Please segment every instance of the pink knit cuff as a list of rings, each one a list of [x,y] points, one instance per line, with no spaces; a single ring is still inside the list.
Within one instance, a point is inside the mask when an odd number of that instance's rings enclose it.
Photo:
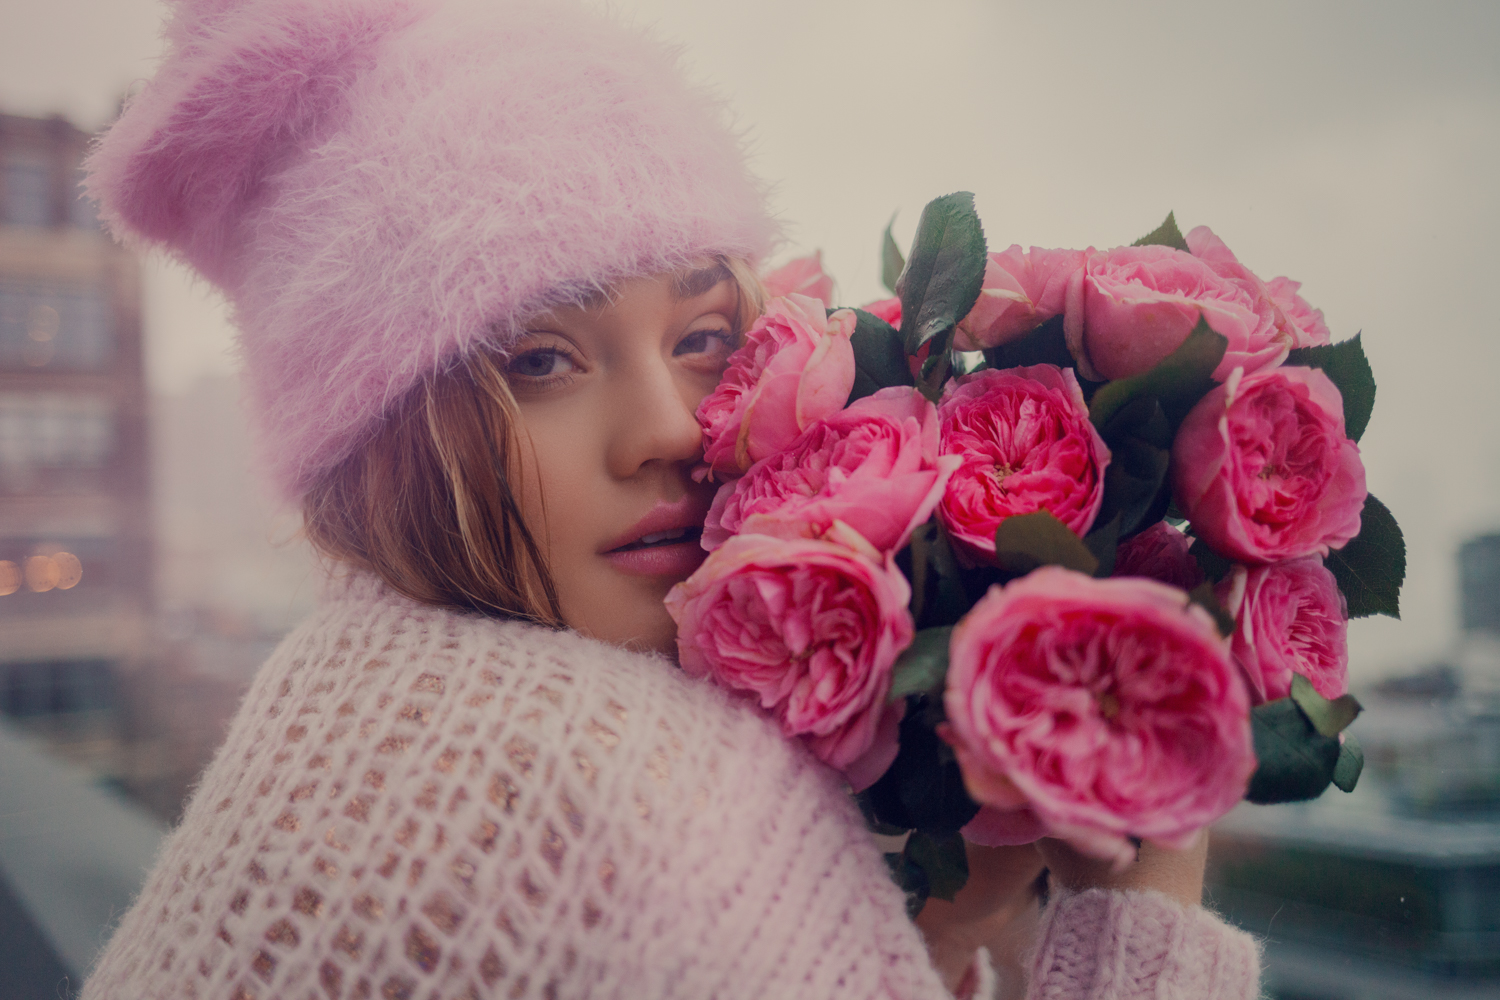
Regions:
[[[1158,892],[1091,889],[1082,893],[1058,893],[1043,914],[1027,1000],[1253,1000],[1259,995],[1260,947],[1252,936],[1228,925],[1201,907],[1186,907]]]

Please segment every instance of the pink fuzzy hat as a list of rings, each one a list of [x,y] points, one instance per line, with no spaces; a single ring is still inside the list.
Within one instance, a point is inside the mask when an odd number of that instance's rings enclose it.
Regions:
[[[510,342],[532,316],[630,277],[667,272],[719,254],[759,262],[776,236],[761,186],[749,173],[719,104],[681,78],[675,53],[641,32],[564,0],[174,0],[162,68],[101,140],[89,162],[88,188],[114,231],[137,243],[164,247],[223,290],[232,305],[264,457],[283,496],[294,500],[371,435],[392,402],[481,339]]]

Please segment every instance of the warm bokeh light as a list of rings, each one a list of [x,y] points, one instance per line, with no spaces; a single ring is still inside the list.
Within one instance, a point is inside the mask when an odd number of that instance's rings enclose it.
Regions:
[[[37,593],[44,593],[57,587],[61,577],[60,567],[50,556],[32,556],[25,562],[25,579],[28,589]]]
[[[28,316],[27,333],[30,339],[37,342],[43,342],[50,341],[59,329],[60,317],[56,309],[47,305],[37,305],[32,308]]]
[[[0,560],[0,596],[7,596],[16,592],[22,586],[23,576],[20,567],[14,562],[6,560]]]
[[[65,552],[59,552],[50,557],[58,570],[57,589],[64,590],[72,589],[82,580],[83,568],[80,559],[71,553]]]

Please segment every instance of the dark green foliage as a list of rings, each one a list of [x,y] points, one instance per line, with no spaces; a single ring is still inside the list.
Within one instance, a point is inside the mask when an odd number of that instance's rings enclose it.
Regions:
[[[1339,550],[1331,551],[1324,563],[1333,574],[1347,602],[1349,615],[1352,619],[1381,613],[1399,619],[1399,597],[1406,569],[1405,543],[1400,528],[1387,508],[1372,495],[1368,495],[1363,509],[1360,534]]]
[[[1204,574],[1206,580],[1211,583],[1217,583],[1227,576],[1232,569],[1234,564],[1216,553],[1205,543],[1200,539],[1194,539],[1190,546],[1189,553],[1193,557]]]
[[[956,832],[944,835],[938,835],[918,829],[911,834],[904,852],[905,856],[924,871],[931,897],[951,901],[967,881],[969,872],[963,838]]]
[[[945,530],[934,520],[915,529],[907,547],[897,554],[897,565],[912,584],[911,610],[916,627],[920,630],[955,624],[968,610],[973,602],[964,588],[961,570],[953,554]]]
[[[911,694],[927,694],[935,697],[940,696],[948,665],[948,653],[952,626],[924,629],[917,632],[912,643],[900,656],[893,667],[891,688],[886,699],[892,704]]]
[[[894,828],[924,830],[940,834],[956,832],[976,815],[979,807],[967,794],[957,762],[951,749],[934,731],[942,716],[940,703],[931,699],[915,697],[908,700],[907,712],[900,725],[900,750],[892,765],[878,781],[863,793],[872,814],[878,821]]]
[[[910,386],[915,384],[898,331],[880,318],[863,310],[855,310],[857,322],[851,340],[855,361],[855,379],[847,404],[873,394],[881,388],[901,385]]]
[[[1210,376],[1223,358],[1229,340],[1211,329],[1202,317],[1181,345],[1149,371],[1139,375],[1107,382],[1094,394],[1090,404],[1090,418],[1101,432],[1115,415],[1134,399],[1143,396],[1155,396],[1159,401],[1174,432],[1191,408],[1217,384]]]
[[[1352,339],[1336,344],[1293,349],[1284,364],[1290,366],[1320,367],[1339,390],[1342,398],[1347,437],[1357,442],[1364,433],[1373,410],[1376,388],[1373,373],[1361,343],[1361,337],[1358,333]]]
[[[1001,521],[996,533],[997,561],[1002,570],[1015,575],[1025,574],[1042,565],[1058,565],[1087,574],[1093,574],[1099,567],[1099,560],[1077,536],[1049,512],[1039,511],[1034,513],[1009,517]]]
[[[1338,760],[1331,782],[1343,792],[1352,792],[1356,786],[1364,765],[1364,754],[1356,737],[1351,733],[1345,733]]]
[[[1167,478],[1174,432],[1157,396],[1143,395],[1131,399],[1113,413],[1099,432],[1112,453],[1105,473],[1103,498],[1098,517],[1099,523],[1119,518],[1121,535],[1128,537],[1161,519],[1170,490]]]
[[[902,304],[902,335],[907,354],[915,354],[925,344],[933,340],[932,354],[946,353],[953,327],[971,310],[980,292],[987,259],[984,233],[969,192],[960,192],[934,199],[923,210],[906,264],[896,285]]]
[[[1330,701],[1319,694],[1305,677],[1294,673],[1290,697],[1263,704],[1252,711],[1253,734],[1259,766],[1252,779],[1246,798],[1260,804],[1308,800],[1319,796],[1331,782],[1347,792],[1355,786],[1364,761],[1357,740],[1346,733],[1342,745],[1338,736],[1362,710],[1357,700],[1346,694]]]
[[[1063,328],[1063,316],[1056,316],[1019,339],[984,351],[984,357],[990,367],[1000,369],[1029,366],[1040,364],[1050,364],[1061,368],[1075,366],[1075,362],[1066,345]],[[1086,388],[1091,384],[1080,380],[1080,384]]]
[[[1290,696],[1321,735],[1334,738],[1350,725],[1361,712],[1363,708],[1354,696],[1347,693],[1333,700],[1324,698],[1303,675],[1294,673]]]
[[[894,214],[885,229],[882,244],[881,258],[882,268],[882,282],[885,288],[895,296],[900,276],[906,265],[905,259],[891,232],[895,216]]]
[[[1175,220],[1174,212],[1170,212],[1163,223],[1150,233],[1134,242],[1132,246],[1162,245],[1187,252],[1189,248]]]
[[[1331,782],[1340,754],[1339,739],[1321,735],[1292,699],[1284,698],[1255,707],[1251,714],[1255,751],[1259,764],[1251,780],[1246,798],[1253,803],[1268,804],[1308,800],[1318,797]]]
[[[1113,574],[1121,532],[1122,517],[1117,514],[1106,522],[1102,516],[1096,518],[1095,526],[1083,540],[1084,546],[1099,561],[1092,575],[1098,578],[1106,578]]]
[[[1211,615],[1220,634],[1225,637],[1231,636],[1236,627],[1236,621],[1224,608],[1215,595],[1212,584],[1205,582],[1192,590],[1189,594],[1189,600],[1205,609]]]

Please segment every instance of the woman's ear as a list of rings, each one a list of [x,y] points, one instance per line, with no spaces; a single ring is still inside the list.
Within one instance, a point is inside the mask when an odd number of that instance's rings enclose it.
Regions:
[[[165,34],[169,47],[157,76],[128,105],[88,158],[87,191],[101,206],[101,215],[118,234],[133,230],[146,242],[162,245],[218,284],[235,285],[231,265],[239,221],[254,202],[264,178],[305,136],[342,108],[341,94],[362,63],[374,58],[379,39],[418,16],[409,0],[177,0]]]

